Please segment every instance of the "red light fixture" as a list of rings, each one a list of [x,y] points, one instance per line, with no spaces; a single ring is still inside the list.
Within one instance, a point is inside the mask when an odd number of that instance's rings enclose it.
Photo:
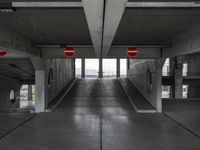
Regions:
[[[130,47],[132,48],[128,48],[128,56],[130,57],[134,57],[138,56],[138,48],[134,47]]]
[[[75,48],[71,47],[66,47],[64,50],[64,55],[68,57],[70,57],[74,55],[75,53]]]
[[[4,57],[7,53],[6,51],[2,50],[0,50],[0,57]]]

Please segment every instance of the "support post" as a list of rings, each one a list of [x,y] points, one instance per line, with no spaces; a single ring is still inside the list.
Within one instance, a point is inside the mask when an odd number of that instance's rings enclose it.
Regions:
[[[120,58],[117,58],[117,64],[116,62],[117,68],[116,72],[117,70],[116,74],[118,79],[120,76]]]
[[[32,85],[28,85],[28,100],[31,101],[32,101]]]
[[[174,90],[175,94],[174,97],[177,98],[182,98],[183,94],[183,83],[182,68],[182,64],[177,64],[177,65],[174,72],[174,88],[175,92]]]
[[[81,78],[85,78],[85,58],[82,58],[81,61],[81,69],[82,67],[81,72]]]
[[[36,97],[35,112],[38,113],[43,112],[45,111],[45,107],[46,93],[47,92],[46,87],[46,82],[45,71],[43,70],[37,70],[35,75],[36,89]]]
[[[162,93],[161,95],[162,91],[162,87],[161,89],[162,85],[162,70],[160,69],[159,71],[158,69],[155,75],[156,75],[156,80],[157,78],[156,83],[156,91],[155,95],[156,93],[157,107],[156,108],[158,113],[161,113],[162,111]]]
[[[36,96],[35,111],[37,113],[43,112],[45,111],[45,107],[48,95],[48,91],[47,86],[48,88],[46,81],[47,83],[46,77],[45,64],[44,59],[37,57],[32,57],[31,60],[35,69],[35,87],[36,91],[35,92]]]
[[[103,78],[103,62],[102,58],[99,58],[99,78]]]

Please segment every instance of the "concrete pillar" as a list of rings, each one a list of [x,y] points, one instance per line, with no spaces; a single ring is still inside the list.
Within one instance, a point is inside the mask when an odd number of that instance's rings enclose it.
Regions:
[[[28,85],[28,100],[30,100],[31,102],[32,98],[32,85]]]
[[[182,64],[177,64],[175,69],[174,72],[174,98],[182,98],[183,94],[183,83],[182,68]]]
[[[81,71],[81,77],[84,78],[85,78],[85,58],[83,58],[81,59],[81,63],[82,67],[81,65],[82,71],[81,69],[82,73]]]
[[[182,69],[175,69],[175,98],[182,98],[183,94],[183,80],[182,73]]]
[[[41,58],[37,57],[31,57],[31,60],[35,69],[35,91],[36,89],[35,93],[36,95],[35,112],[38,113],[43,112],[45,111],[45,107],[48,95],[48,89],[46,73],[45,68],[45,60]]]
[[[117,68],[116,72],[117,78],[120,77],[120,58],[117,58],[117,64],[116,62],[117,67],[115,68]]]
[[[162,70],[160,69],[161,70],[156,70],[158,71],[154,74],[153,72],[153,77],[154,75],[156,80],[155,81],[155,95],[157,103],[157,104],[156,108],[158,113],[161,113],[162,111]]]
[[[37,70],[35,74],[35,83],[36,93],[36,97],[35,112],[40,113],[40,112],[44,112],[45,110],[45,103],[47,95],[47,91],[46,78],[45,71],[43,70]]]
[[[176,64],[175,66],[176,60],[176,58],[170,58],[169,64],[170,66],[169,76],[174,76],[174,72],[175,68]]]
[[[102,58],[99,58],[99,78],[103,78],[103,63]]]
[[[72,66],[73,73],[73,76],[75,79],[76,73],[75,60],[75,58],[73,58],[72,63],[73,68]],[[63,81],[63,80],[62,79],[62,81]]]

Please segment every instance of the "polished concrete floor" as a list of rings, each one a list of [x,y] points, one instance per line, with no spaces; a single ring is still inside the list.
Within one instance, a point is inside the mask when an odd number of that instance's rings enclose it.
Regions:
[[[42,113],[32,118],[8,134],[0,139],[0,150],[200,150],[200,139],[163,115],[161,114],[139,114],[135,112],[117,80],[95,79],[97,80],[78,80],[77,82],[60,104],[52,113]],[[4,121],[3,117],[1,121]]]

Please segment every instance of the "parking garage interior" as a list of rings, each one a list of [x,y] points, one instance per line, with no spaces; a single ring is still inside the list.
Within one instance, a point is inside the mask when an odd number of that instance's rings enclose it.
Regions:
[[[200,150],[200,144],[200,51],[200,5],[198,1],[186,0],[175,1],[155,0],[58,0],[0,0],[0,137],[0,150],[53,150],[159,150]]]

